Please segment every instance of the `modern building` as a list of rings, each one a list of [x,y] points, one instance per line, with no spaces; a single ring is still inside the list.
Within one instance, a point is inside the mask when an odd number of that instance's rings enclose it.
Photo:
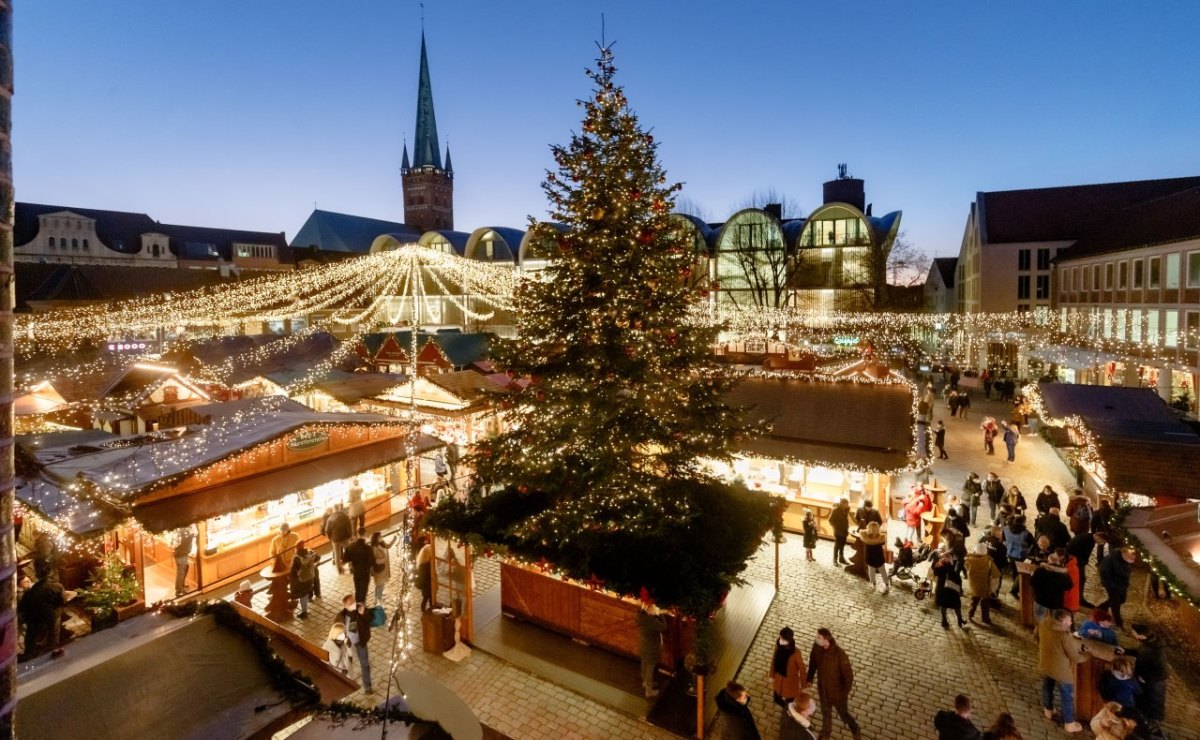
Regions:
[[[901,211],[874,218],[871,204],[866,203],[864,181],[849,176],[841,164],[838,178],[823,184],[823,204],[804,218],[784,220],[779,204],[740,210],[723,223],[708,224],[692,216],[679,215],[676,223],[692,232],[695,244],[706,248],[707,268],[712,288],[711,301],[745,308],[792,307],[821,311],[860,310],[877,307],[886,282],[885,263],[900,226]]]
[[[956,281],[960,310],[967,313],[1025,311],[1039,309],[1048,312],[1051,302],[1052,260],[1094,229],[1098,222],[1121,210],[1200,185],[1200,177],[1182,178],[991,192],[978,192],[970,207],[959,254]]]
[[[1163,398],[1194,411],[1200,372],[1200,177],[1191,186],[1097,216],[1090,231],[1053,262],[1055,316],[1065,339],[1062,347],[1041,349],[1044,359],[1055,363],[1063,379],[1097,384],[1156,387]]]

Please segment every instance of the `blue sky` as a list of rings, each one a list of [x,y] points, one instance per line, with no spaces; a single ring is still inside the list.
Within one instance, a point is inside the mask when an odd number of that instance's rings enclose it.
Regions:
[[[1200,2],[1157,0],[1152,4],[1095,0],[1043,2],[743,2],[642,0],[635,2],[429,0],[424,8],[439,133],[451,146],[456,173],[456,227],[465,230],[487,225],[524,226],[528,215],[543,216],[547,206],[538,184],[551,161],[548,144],[565,142],[582,115],[573,100],[589,92],[583,69],[593,60],[603,10],[617,57],[618,77],[645,126],[653,128],[667,172],[715,220],[723,220],[754,190],[774,189],[812,210],[840,161],[865,180],[876,214],[901,208],[908,239],[933,255],[956,255],[968,207],[977,191],[1200,174],[1200,97],[1195,79],[1200,63]],[[15,12],[14,166],[19,200],[145,212],[160,221],[295,233],[313,207],[402,221],[399,163],[403,135],[413,136],[421,12],[417,3],[375,0],[105,0],[27,0]]]

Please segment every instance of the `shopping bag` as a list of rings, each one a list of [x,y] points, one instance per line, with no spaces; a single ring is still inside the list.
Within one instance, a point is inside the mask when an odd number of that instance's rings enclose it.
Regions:
[[[371,627],[376,628],[384,626],[387,621],[387,617],[385,609],[381,606],[378,605],[371,608]]]

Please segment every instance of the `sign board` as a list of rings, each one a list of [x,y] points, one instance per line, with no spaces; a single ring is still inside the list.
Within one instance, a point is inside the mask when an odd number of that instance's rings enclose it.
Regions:
[[[294,435],[287,440],[287,448],[292,451],[304,451],[312,449],[325,444],[329,439],[329,433],[319,430],[305,430]]]

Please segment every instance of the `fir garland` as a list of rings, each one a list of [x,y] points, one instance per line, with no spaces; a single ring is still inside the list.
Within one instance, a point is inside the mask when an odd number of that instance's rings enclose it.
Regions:
[[[1143,543],[1124,526],[1124,521],[1130,511],[1136,508],[1123,499],[1116,507],[1117,512],[1114,518],[1114,527],[1119,530],[1120,538],[1126,546],[1134,548],[1138,553],[1141,559],[1154,574],[1169,587],[1172,593],[1186,602],[1193,608],[1200,609],[1196,599],[1190,592],[1188,588],[1179,577],[1174,574],[1166,565],[1152,555]]]

